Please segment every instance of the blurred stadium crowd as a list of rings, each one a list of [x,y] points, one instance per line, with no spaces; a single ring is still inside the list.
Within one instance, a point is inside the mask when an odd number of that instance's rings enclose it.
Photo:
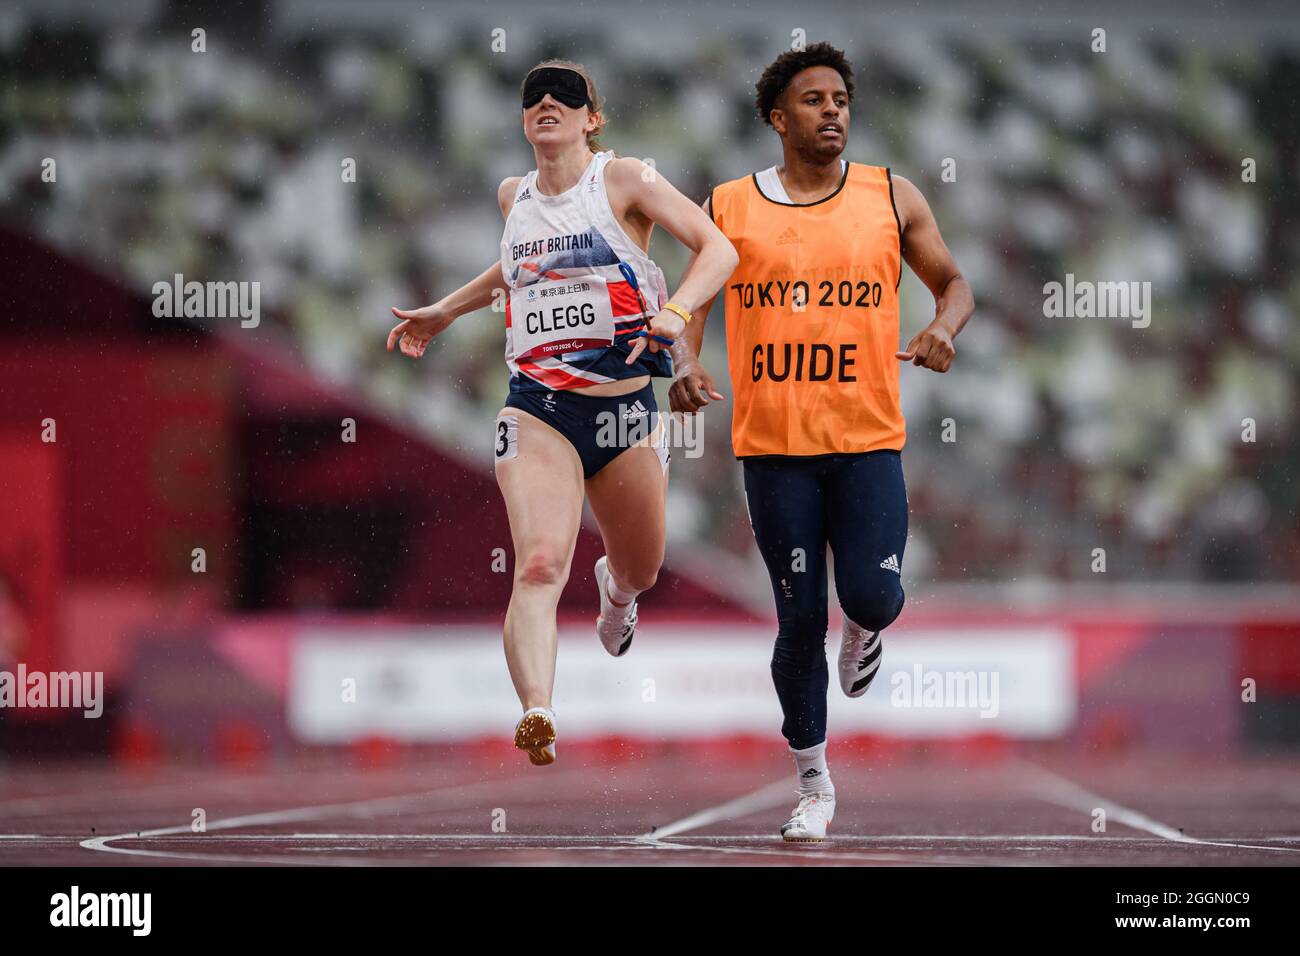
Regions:
[[[906,575],[924,582],[1079,580],[1091,578],[1092,548],[1107,548],[1107,573],[1127,579],[1294,580],[1299,571],[1297,396],[1300,290],[1300,55],[1287,44],[1154,44],[1112,29],[1105,53],[1092,53],[1088,32],[985,40],[966,35],[845,32],[832,37],[858,68],[848,159],[888,166],[920,186],[976,295],[977,308],[948,376],[903,368],[912,526]],[[484,12],[408,25],[379,18],[367,29],[237,29],[213,17],[204,53],[191,52],[191,23],[159,15],[86,29],[10,11],[0,21],[0,217],[148,291],[169,278],[260,282],[263,322],[255,331],[213,321],[219,332],[288,342],[318,377],[365,395],[451,450],[488,466],[491,420],[506,394],[502,317],[488,310],[461,318],[416,364],[384,352],[390,307],[429,303],[478,273],[498,256],[497,183],[533,167],[518,121],[518,84],[525,70],[543,56],[571,56],[591,68],[607,104],[606,147],[647,159],[696,202],[715,184],[779,162],[779,141],[753,114],[753,85],[764,65],[790,43],[788,28],[752,18],[725,32],[622,31],[594,18],[576,39]],[[674,456],[669,547],[729,553],[757,568],[724,403],[707,410],[703,457]],[[1153,321],[1045,317],[1043,285],[1076,278],[1151,282]],[[909,273],[903,282],[904,341],[933,316],[932,297]],[[673,285],[687,257],[673,239],[658,234],[652,250]],[[722,314],[710,319],[705,362],[725,380]],[[57,158],[57,187],[40,181],[42,158]],[[1254,159],[1258,182],[1242,182],[1243,159]],[[1254,419],[1257,441],[1241,440],[1245,418]],[[355,160],[356,182],[343,182],[344,160]],[[497,26],[506,51],[492,52]],[[949,417],[957,440],[942,440]]]

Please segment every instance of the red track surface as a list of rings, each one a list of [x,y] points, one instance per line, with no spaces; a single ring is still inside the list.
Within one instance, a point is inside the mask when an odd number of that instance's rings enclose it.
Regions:
[[[976,762],[912,758],[831,763],[840,802],[829,843],[819,846],[784,845],[775,834],[794,801],[791,769],[775,746],[773,755],[738,764],[719,754],[662,755],[612,761],[570,747],[551,768],[532,768],[521,755],[503,748],[469,757],[408,757],[388,767],[366,768],[347,756],[245,770],[190,766],[125,771],[104,763],[85,766],[0,765],[0,865],[427,865],[538,864],[803,865],[1300,865],[1300,759],[1197,763],[1135,756],[1102,762],[1056,757],[997,757]],[[1107,809],[1106,832],[1092,832],[1092,809]],[[193,809],[206,812],[207,832],[191,832]],[[493,830],[494,813],[506,831]]]

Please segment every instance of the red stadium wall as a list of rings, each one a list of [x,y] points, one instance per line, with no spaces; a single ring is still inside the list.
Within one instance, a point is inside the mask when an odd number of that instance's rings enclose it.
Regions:
[[[47,669],[56,661],[60,625],[59,598],[63,578],[64,544],[61,532],[61,512],[63,501],[63,475],[57,446],[41,444],[34,428],[25,435],[15,431],[0,431],[0,528],[5,529],[0,537],[0,664],[22,653],[32,668]]]

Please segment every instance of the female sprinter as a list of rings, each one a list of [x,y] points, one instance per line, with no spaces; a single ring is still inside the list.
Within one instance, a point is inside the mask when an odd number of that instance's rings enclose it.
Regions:
[[[409,311],[392,309],[401,322],[389,333],[388,348],[418,359],[431,339],[462,315],[488,306],[500,290],[508,295],[505,358],[511,372],[509,395],[495,422],[495,473],[507,507],[515,554],[513,588],[504,628],[504,653],[523,711],[514,740],[536,766],[555,761],[556,722],[552,700],[557,643],[556,606],[569,574],[586,494],[597,520],[606,552],[594,568],[601,599],[596,631],[607,652],[620,657],[631,643],[636,623],[636,596],[654,585],[664,552],[668,450],[651,429],[658,418],[651,377],[672,377],[670,350],[697,308],[716,294],[739,260],[732,246],[703,211],[640,160],[616,157],[596,140],[605,123],[595,85],[586,70],[575,62],[550,60],[531,69],[522,83],[522,131],[535,150],[536,170],[501,182],[497,197],[505,222],[500,261],[436,304]],[[670,301],[662,272],[647,253],[654,225],[661,225],[697,257]]]

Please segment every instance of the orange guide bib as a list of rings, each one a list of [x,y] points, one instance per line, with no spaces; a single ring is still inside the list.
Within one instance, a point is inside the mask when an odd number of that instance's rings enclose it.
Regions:
[[[710,201],[714,221],[735,247],[741,261],[723,289],[729,367],[734,397],[732,438],[735,456],[810,456],[903,448],[906,429],[899,401],[899,284],[901,277],[901,231],[888,168],[848,163],[839,188],[828,198],[812,204],[788,204],[765,196],[753,175],[715,187]]]

